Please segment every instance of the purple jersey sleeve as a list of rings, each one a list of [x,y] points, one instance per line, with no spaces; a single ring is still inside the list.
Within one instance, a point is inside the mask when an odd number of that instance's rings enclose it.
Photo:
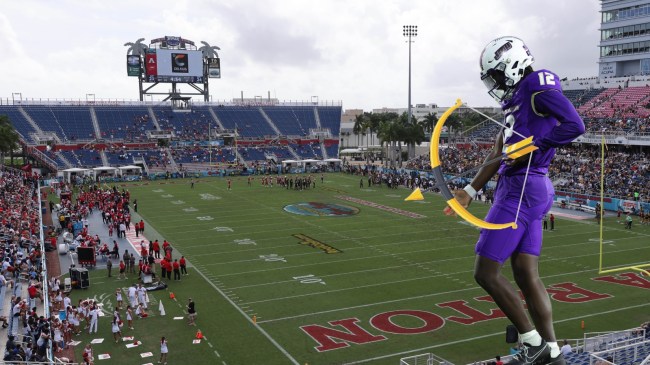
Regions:
[[[554,128],[548,133],[535,141],[535,145],[542,149],[547,149],[553,147],[559,147],[570,143],[576,138],[585,132],[585,127],[583,121],[570,101],[557,89],[549,90],[542,92],[534,94],[534,103],[536,111],[541,114],[549,115],[555,118],[558,122]]]

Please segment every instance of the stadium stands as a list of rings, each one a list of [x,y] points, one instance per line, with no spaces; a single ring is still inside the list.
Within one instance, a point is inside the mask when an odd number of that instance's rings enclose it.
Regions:
[[[52,131],[56,133],[62,141],[68,142],[79,141],[89,141],[96,138],[89,107],[85,106],[63,106],[41,105],[26,105],[22,107],[40,127],[44,131]]]
[[[131,141],[146,140],[146,131],[155,129],[151,121],[149,121],[148,110],[145,106],[95,106],[94,109],[101,132],[101,139]]]
[[[241,137],[256,138],[267,136],[275,136],[276,134],[272,127],[268,123],[257,107],[232,107],[227,106],[223,107],[212,108],[222,123],[225,129],[236,130]]]
[[[297,136],[308,136],[310,129],[316,129],[317,127],[314,111],[314,107],[298,107],[282,108],[268,107],[262,108],[274,123],[280,131],[282,135]]]
[[[290,150],[295,150],[299,158],[320,159],[324,157],[320,141],[324,141],[328,157],[338,157],[338,138],[340,130],[341,106],[237,106],[233,105],[197,106],[189,110],[172,110],[171,106],[119,105],[46,105],[26,104],[0,106],[0,114],[7,114],[25,143],[35,146],[60,169],[75,167],[93,168],[105,165],[101,158],[103,152],[109,165],[116,166],[131,164],[144,159],[147,169],[167,170],[177,162],[183,164],[193,163],[198,164],[210,162],[209,151],[206,145],[200,146],[196,142],[205,142],[219,134],[236,132],[238,140],[253,142],[256,148],[239,145],[239,156],[248,161],[264,161],[268,157],[275,156],[276,162],[297,157]],[[171,132],[171,146],[180,141],[179,147],[189,144],[191,149],[174,147],[172,160],[164,153],[152,149],[163,132]],[[213,153],[213,162],[226,163],[238,162],[234,149],[227,147]],[[46,150],[43,144],[46,139],[53,147],[52,151]],[[285,139],[292,138],[281,144],[276,142],[280,138]],[[209,138],[208,129],[216,131]]]
[[[176,137],[182,140],[208,140],[208,128],[216,129],[217,125],[211,116],[209,107],[193,107],[191,111],[176,112],[172,111],[171,107],[157,107],[153,108],[155,114],[159,125],[162,131],[173,131]]]
[[[20,108],[13,106],[8,106],[4,105],[0,107],[0,115],[7,115],[9,119],[12,123],[17,131],[23,138],[26,142],[31,143],[37,142],[32,138],[32,134],[36,132],[34,128],[20,111]]]

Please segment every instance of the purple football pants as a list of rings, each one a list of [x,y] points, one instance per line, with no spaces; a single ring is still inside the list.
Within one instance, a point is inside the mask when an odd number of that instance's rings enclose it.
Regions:
[[[539,256],[541,251],[542,243],[542,223],[543,217],[550,209],[553,202],[554,190],[550,179],[544,175],[529,175],[527,179],[521,206],[517,220],[517,229],[508,228],[499,230],[490,230],[482,229],[475,250],[476,254],[502,264],[515,252],[524,253]],[[491,223],[508,223],[514,221],[517,213],[524,178],[523,174],[513,176],[500,176],[495,193],[495,202],[484,220]]]

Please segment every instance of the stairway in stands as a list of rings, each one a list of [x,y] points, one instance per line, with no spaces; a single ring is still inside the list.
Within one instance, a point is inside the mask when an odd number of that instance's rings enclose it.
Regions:
[[[261,107],[260,106],[259,111],[272,129],[273,129],[277,136],[283,135],[271,119]]]

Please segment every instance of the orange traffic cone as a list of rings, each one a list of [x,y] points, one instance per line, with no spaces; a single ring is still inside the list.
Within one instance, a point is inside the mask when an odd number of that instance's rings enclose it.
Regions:
[[[201,330],[198,330],[196,334],[196,339],[202,339],[203,337]]]
[[[175,299],[175,296],[173,292],[169,292],[171,293],[169,295],[170,299]]]

